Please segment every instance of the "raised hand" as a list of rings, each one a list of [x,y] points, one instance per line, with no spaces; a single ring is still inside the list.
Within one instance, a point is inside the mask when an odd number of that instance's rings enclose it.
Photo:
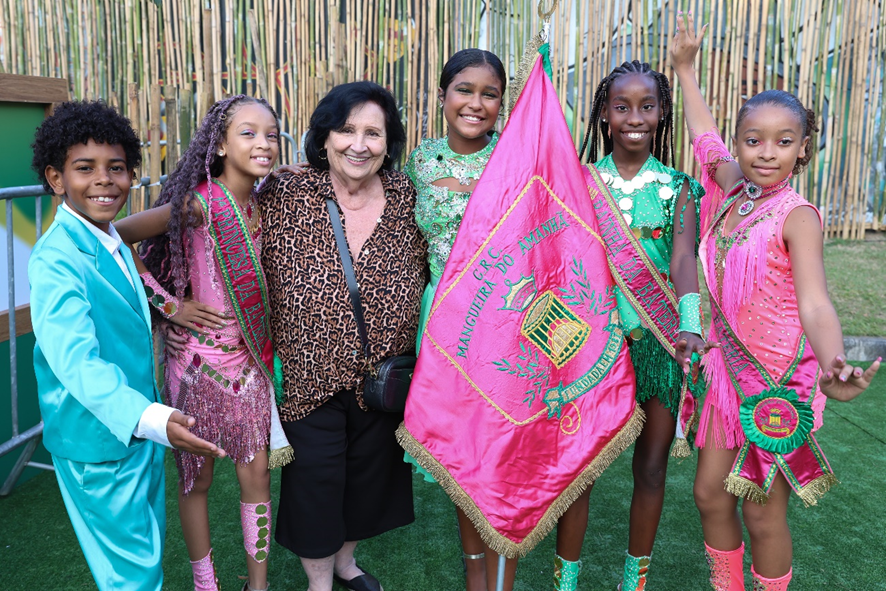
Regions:
[[[700,32],[696,35],[693,15],[691,11],[685,15],[681,10],[677,16],[675,37],[669,45],[669,53],[672,67],[676,71],[686,68],[692,69],[694,61],[702,42],[707,25],[703,26]]]
[[[828,367],[819,383],[822,392],[829,398],[841,401],[848,401],[854,399],[868,387],[880,368],[881,358],[877,359],[867,370],[863,371],[860,367],[849,365],[842,356],[837,356]]]

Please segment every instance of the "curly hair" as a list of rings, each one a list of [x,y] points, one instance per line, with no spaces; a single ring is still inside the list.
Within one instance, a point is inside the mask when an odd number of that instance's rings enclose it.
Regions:
[[[814,133],[819,131],[816,121],[817,117],[814,111],[805,107],[797,96],[785,91],[772,89],[762,92],[750,98],[741,108],[736,119],[735,133],[738,137],[738,131],[744,120],[750,111],[760,106],[767,105],[785,108],[794,114],[798,119],[801,129],[801,137],[808,139],[804,156],[797,159],[792,172],[795,175],[801,172],[808,164],[812,158],[814,143]]]
[[[358,81],[336,85],[320,100],[310,118],[309,128],[304,141],[306,159],[311,165],[322,170],[329,170],[329,164],[324,146],[331,132],[343,129],[355,108],[362,106],[369,102],[375,103],[384,112],[387,154],[383,161],[382,169],[391,170],[395,162],[399,160],[406,143],[406,133],[401,121],[395,98],[387,89],[373,82],[367,81]]]
[[[102,101],[71,101],[59,104],[51,115],[37,128],[32,146],[33,153],[32,167],[37,174],[44,188],[52,194],[52,189],[45,175],[46,168],[50,166],[62,173],[70,147],[78,144],[87,144],[90,139],[97,143],[111,145],[120,145],[124,150],[127,169],[131,171],[139,167],[141,163],[140,141],[128,119]]]
[[[177,297],[185,297],[189,284],[189,272],[184,246],[192,240],[194,227],[198,226],[200,221],[196,213],[197,203],[193,190],[204,181],[222,174],[225,160],[217,154],[219,144],[224,138],[233,116],[242,105],[254,103],[261,104],[278,120],[278,115],[266,100],[245,95],[236,95],[217,102],[210,108],[175,169],[169,176],[153,208],[171,204],[171,213],[166,233],[146,240],[140,244],[139,253],[146,267],[162,287]]]
[[[663,115],[657,126],[653,139],[652,155],[666,165],[675,161],[673,141],[673,107],[670,85],[667,76],[652,69],[649,63],[634,60],[621,64],[600,82],[595,92],[591,116],[579,156],[581,161],[590,140],[587,162],[592,164],[598,160],[599,152],[598,138],[602,136],[604,157],[612,152],[613,144],[608,123],[602,120],[602,114],[607,102],[609,89],[614,80],[629,74],[643,74],[653,78],[659,90],[659,98]]]

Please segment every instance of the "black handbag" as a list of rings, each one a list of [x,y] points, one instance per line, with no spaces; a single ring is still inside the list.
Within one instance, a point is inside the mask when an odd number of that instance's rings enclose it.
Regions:
[[[371,409],[387,412],[403,412],[417,358],[413,355],[399,355],[387,358],[369,370],[365,375],[364,400]],[[359,291],[354,272],[348,245],[345,237],[336,203],[331,199],[326,200],[340,256],[359,333],[363,346],[363,352],[368,364],[370,359],[368,338]]]

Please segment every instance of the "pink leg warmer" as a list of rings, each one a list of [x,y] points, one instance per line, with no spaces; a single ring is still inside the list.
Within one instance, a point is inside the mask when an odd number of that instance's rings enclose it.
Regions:
[[[194,584],[195,591],[218,591],[218,582],[213,561],[213,553],[211,548],[210,552],[203,558],[197,561],[190,561],[192,567]]]
[[[789,570],[787,574],[776,579],[771,579],[765,578],[756,573],[752,564],[751,571],[754,582],[753,591],[785,591],[787,590],[792,577],[792,569]]]
[[[241,502],[241,522],[244,540],[244,546],[247,554],[257,562],[264,562],[268,556],[270,544],[271,514],[271,505],[270,500],[263,503],[250,504]]]
[[[732,551],[721,551],[712,548],[705,543],[706,555],[711,574],[710,578],[711,588],[717,591],[745,591],[743,566],[744,544]]]

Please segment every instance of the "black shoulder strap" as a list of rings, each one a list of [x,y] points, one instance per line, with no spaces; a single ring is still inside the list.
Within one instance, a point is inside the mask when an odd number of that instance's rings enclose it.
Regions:
[[[326,200],[330,216],[348,288],[351,301],[361,340],[363,344],[365,357],[369,360],[369,343],[365,323],[361,299],[359,293],[359,287],[357,283],[347,242],[342,226],[337,205],[332,198]]]

